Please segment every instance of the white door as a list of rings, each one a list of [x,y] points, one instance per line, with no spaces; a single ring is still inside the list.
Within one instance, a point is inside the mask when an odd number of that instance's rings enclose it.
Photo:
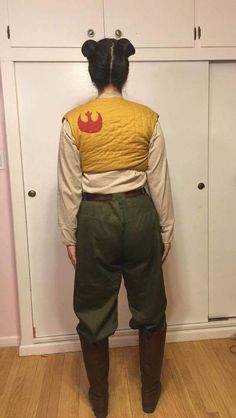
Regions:
[[[236,116],[236,62],[226,63],[210,63],[210,86],[209,153],[209,177],[210,181],[209,186],[209,271],[210,275],[209,280],[210,289],[209,300],[210,305],[209,314],[211,318],[236,316],[236,247],[235,243],[236,229]]]
[[[116,30],[120,30],[123,37],[128,38],[137,47],[194,47],[194,0],[118,0],[104,0],[105,32],[106,36],[115,37]]]
[[[49,0],[45,1],[35,0],[8,0],[8,6],[10,33],[10,44],[14,47],[80,47],[85,40],[88,39],[88,30],[91,29],[95,32],[93,39],[97,40],[104,37],[103,24],[103,0],[86,0],[86,2],[79,0],[73,0],[69,1],[63,0]]]
[[[168,301],[168,323],[186,323],[206,321],[208,313],[207,252],[207,188],[198,190],[198,182],[207,183],[207,98],[208,64],[204,62],[161,62],[147,63],[130,63],[130,79],[124,92],[130,98],[148,104],[158,111],[166,139],[176,217],[175,241],[171,253],[165,263],[164,268]],[[72,309],[72,298],[74,271],[67,257],[66,250],[61,241],[57,224],[56,203],[56,174],[57,152],[62,115],[69,109],[93,96],[96,92],[90,82],[86,63],[16,63],[16,75],[25,195],[29,250],[33,317],[37,337],[72,334],[78,321]],[[130,316],[123,281],[119,300],[119,329],[127,329]],[[31,189],[37,194],[32,198],[28,194]]]
[[[199,17],[199,24],[201,28],[201,36],[200,41],[201,47],[229,47],[236,46],[236,0],[197,0],[198,13]]]
[[[33,321],[35,328],[36,338],[41,337],[70,334],[75,333],[75,327],[78,321],[73,311],[72,303],[74,271],[68,258],[65,246],[61,242],[61,238],[57,224],[56,195],[57,180],[56,175],[58,146],[62,115],[71,108],[93,96],[95,92],[89,78],[86,63],[36,63],[16,63],[16,76],[23,169],[28,237],[32,302]],[[122,298],[124,287],[123,282],[119,299],[121,321],[123,328],[127,328],[128,318],[128,306],[126,298]],[[29,190],[37,193],[33,198],[28,195]]]
[[[130,97],[136,100],[140,100],[158,111],[160,118],[160,122],[165,136],[175,211],[175,236],[171,251],[163,266],[168,300],[167,313],[168,324],[183,324],[208,321],[208,236],[207,213],[208,185],[208,62],[192,62],[144,62],[136,63],[131,61],[130,70],[130,77],[127,88]],[[197,188],[200,183],[204,183],[205,189]]]

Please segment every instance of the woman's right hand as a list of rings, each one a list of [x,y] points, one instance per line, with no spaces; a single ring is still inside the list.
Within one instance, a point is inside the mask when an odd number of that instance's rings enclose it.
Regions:
[[[164,247],[163,253],[162,256],[162,263],[164,262],[171,248],[171,243],[163,243]]]
[[[68,255],[71,261],[73,266],[74,266],[75,269],[76,265],[76,246],[74,245],[67,245],[67,249]]]

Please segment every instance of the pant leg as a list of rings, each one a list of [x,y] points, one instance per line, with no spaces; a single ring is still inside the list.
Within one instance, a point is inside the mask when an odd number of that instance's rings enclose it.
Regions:
[[[161,328],[166,319],[165,311],[167,304],[161,258],[163,252],[164,246],[162,242],[159,218],[151,198],[147,194],[125,200],[125,225],[123,241],[124,250],[123,271],[124,282],[127,292],[129,306],[132,316],[129,323],[130,327],[134,329],[142,327],[152,328],[151,327]]]
[[[110,335],[114,334],[118,326],[117,311],[117,300],[121,282],[121,266],[120,262],[121,256],[121,225],[118,211],[112,202],[107,201],[103,202],[87,201],[82,201],[77,216],[77,243],[76,247],[77,257],[77,263],[75,273],[73,301],[74,311],[79,320],[79,322],[76,328],[77,332],[82,334],[91,342],[97,342]]]

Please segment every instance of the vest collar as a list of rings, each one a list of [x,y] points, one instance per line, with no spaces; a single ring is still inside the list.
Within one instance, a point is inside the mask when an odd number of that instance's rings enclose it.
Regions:
[[[123,94],[118,91],[114,91],[112,92],[104,92],[98,95],[97,98],[102,98],[117,97],[124,97],[121,95]]]

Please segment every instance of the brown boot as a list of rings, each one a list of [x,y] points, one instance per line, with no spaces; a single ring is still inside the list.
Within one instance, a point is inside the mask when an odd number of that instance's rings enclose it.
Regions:
[[[109,342],[108,337],[100,341],[95,343],[91,343],[81,334],[79,334],[83,356],[84,361],[88,379],[90,385],[89,390],[88,396],[93,408],[94,413],[97,418],[105,418],[108,414],[108,400],[109,396],[108,391],[109,360]]]
[[[141,381],[142,385],[141,390],[143,411],[147,413],[152,413],[155,409],[159,399],[161,392],[161,384],[160,379],[163,360],[167,325],[168,324],[164,323],[163,328],[158,330],[148,330],[144,328],[139,328],[139,347],[140,363]]]

